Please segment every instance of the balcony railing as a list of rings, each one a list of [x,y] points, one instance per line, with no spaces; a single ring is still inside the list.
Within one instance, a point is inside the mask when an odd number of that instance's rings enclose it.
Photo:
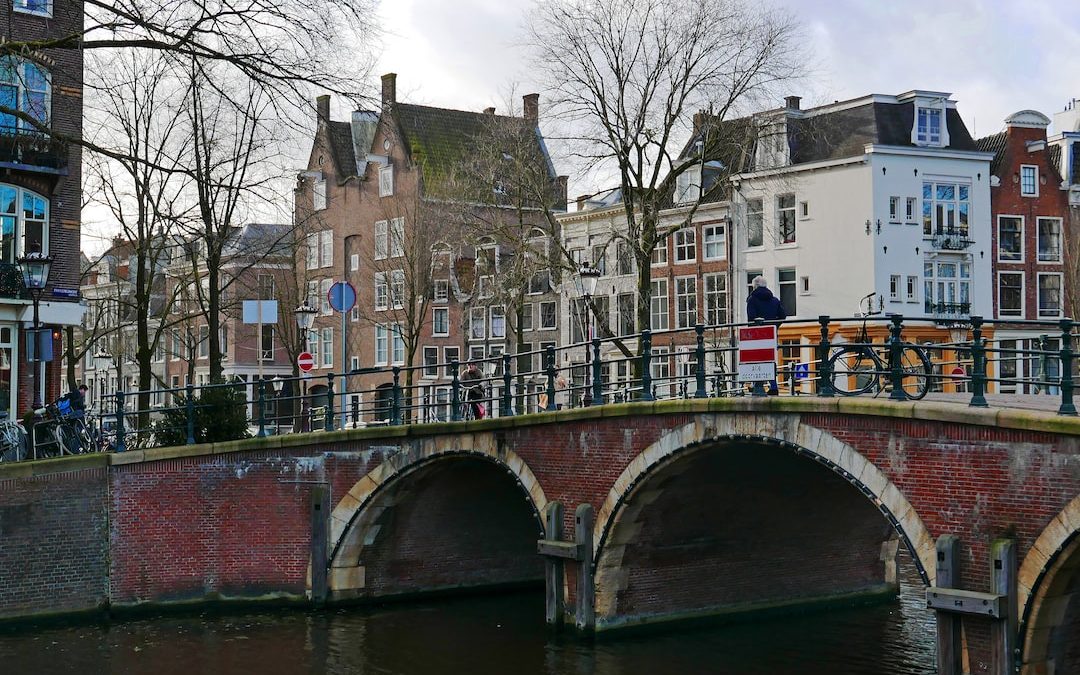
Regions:
[[[8,129],[0,129],[0,166],[7,168],[19,168],[60,174],[67,173],[68,153],[67,144],[50,136],[34,131]]]
[[[947,233],[935,235],[932,242],[933,247],[937,249],[948,250],[966,250],[975,242],[969,239],[966,233],[965,234],[950,232]]]

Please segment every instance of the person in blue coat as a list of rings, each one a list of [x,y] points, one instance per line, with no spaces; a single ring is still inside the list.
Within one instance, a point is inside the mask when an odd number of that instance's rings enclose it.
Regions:
[[[753,289],[747,299],[747,313],[748,321],[759,319],[767,321],[787,319],[787,315],[782,303],[770,290],[764,277],[759,275],[754,278],[752,282]],[[777,381],[773,380],[769,384],[768,395],[778,395]]]

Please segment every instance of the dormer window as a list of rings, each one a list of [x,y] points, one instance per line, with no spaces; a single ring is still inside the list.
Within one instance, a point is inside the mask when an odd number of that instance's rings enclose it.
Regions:
[[[942,145],[942,112],[939,108],[919,107],[918,112],[916,139],[918,143],[938,146]]]

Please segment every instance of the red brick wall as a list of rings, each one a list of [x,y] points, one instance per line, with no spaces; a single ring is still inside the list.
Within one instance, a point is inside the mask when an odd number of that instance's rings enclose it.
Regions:
[[[108,555],[107,469],[102,467],[35,477],[0,480],[0,618],[42,615],[89,610],[106,605],[108,599]]]

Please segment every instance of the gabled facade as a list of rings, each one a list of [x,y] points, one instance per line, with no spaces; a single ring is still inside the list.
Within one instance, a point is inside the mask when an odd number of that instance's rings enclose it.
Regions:
[[[533,349],[556,339],[555,328],[546,327],[547,302],[557,301],[550,277],[529,283],[524,306],[511,318],[498,298],[507,290],[506,262],[518,253],[508,242],[498,240],[501,227],[513,227],[520,213],[503,204],[496,179],[485,196],[463,187],[458,179],[478,141],[493,122],[517,130],[534,139],[531,151],[552,184],[552,206],[565,205],[565,180],[556,176],[538,127],[538,96],[525,96],[523,117],[496,116],[493,110],[470,112],[415,105],[396,100],[396,75],[383,75],[381,111],[355,111],[347,123],[330,119],[330,97],[318,97],[316,134],[307,168],[299,177],[295,194],[295,220],[307,243],[307,256],[302,256],[301,277],[308,288],[308,303],[320,310],[307,344],[316,361],[308,387],[313,407],[325,403],[326,375],[372,367],[407,366],[400,381],[412,383],[411,397],[416,416],[444,417],[448,412],[452,372],[433,364],[518,351],[510,342]],[[391,382],[384,376],[359,375],[348,379],[349,400],[334,402],[339,414],[344,404],[349,424],[387,418],[390,411]],[[357,291],[357,306],[344,317],[332,310],[326,296],[333,282],[347,280]],[[491,237],[475,236],[483,228],[472,227],[468,236],[460,223],[481,213],[493,220]],[[539,211],[519,224],[528,239],[530,217],[543,224]]]

